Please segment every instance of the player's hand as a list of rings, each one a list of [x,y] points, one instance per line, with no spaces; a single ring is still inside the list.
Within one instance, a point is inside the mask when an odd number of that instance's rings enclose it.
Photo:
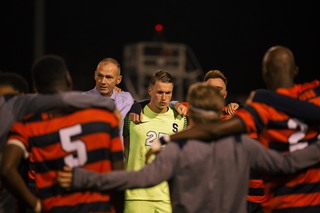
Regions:
[[[70,190],[71,188],[73,173],[73,171],[71,167],[65,166],[64,165],[64,170],[62,171],[58,171],[57,180],[58,184],[63,188],[67,190]]]
[[[150,147],[151,148],[147,151],[146,156],[145,162],[147,165],[149,158],[152,156],[150,155],[157,154],[161,151],[163,150],[163,148],[161,142],[157,139],[155,140],[154,140]]]
[[[225,112],[230,115],[234,115],[236,111],[239,107],[239,104],[237,103],[229,103],[225,108]]]
[[[143,113],[141,112],[140,111],[140,115],[135,113],[130,113],[129,115],[130,121],[131,121],[137,124],[138,122],[139,124],[142,120]]]
[[[188,108],[181,103],[182,102],[177,102],[174,106],[175,110],[181,115],[182,115],[186,116],[188,111]]]
[[[166,135],[164,136],[159,139],[154,140],[151,145],[149,150],[148,150],[146,154],[146,158],[145,163],[147,164],[149,159],[153,154],[157,154],[165,149],[165,147],[170,140],[170,136],[168,135]]]

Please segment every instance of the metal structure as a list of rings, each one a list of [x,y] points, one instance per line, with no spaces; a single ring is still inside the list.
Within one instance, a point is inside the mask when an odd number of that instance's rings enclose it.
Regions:
[[[128,90],[134,97],[137,100],[148,98],[147,89],[150,78],[158,69],[164,69],[170,73],[175,79],[175,83],[173,96],[173,100],[185,100],[187,89],[189,85],[200,80],[199,78],[202,73],[202,69],[193,51],[186,44],[178,43],[156,42],[139,42],[131,44],[125,46],[124,50],[123,71],[124,81]]]

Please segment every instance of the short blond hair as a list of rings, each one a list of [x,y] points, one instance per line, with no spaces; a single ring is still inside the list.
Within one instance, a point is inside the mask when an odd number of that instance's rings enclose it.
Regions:
[[[199,123],[203,123],[212,121],[220,119],[223,108],[225,104],[225,101],[218,88],[214,87],[203,82],[192,84],[189,88],[187,96],[187,100],[189,104],[189,115],[193,122]]]

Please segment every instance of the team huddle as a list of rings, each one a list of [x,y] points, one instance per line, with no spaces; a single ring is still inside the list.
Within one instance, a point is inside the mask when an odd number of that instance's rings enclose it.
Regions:
[[[94,73],[95,87],[85,92],[72,91],[72,80],[65,61],[58,55],[45,55],[33,63],[31,75],[36,94],[29,94],[27,82],[19,76],[11,73],[0,73],[0,172],[1,176],[0,195],[0,212],[104,212],[147,213],[151,212],[168,213],[184,213],[213,212],[222,213],[269,212],[280,213],[303,212],[320,212],[320,109],[320,80],[298,84],[293,81],[299,71],[291,50],[283,46],[273,46],[267,50],[262,61],[262,75],[267,88],[252,91],[244,105],[237,103],[226,103],[227,91],[227,79],[220,70],[209,70],[202,81],[189,86],[185,100],[172,100],[175,79],[164,69],[158,70],[151,76],[147,90],[150,100],[134,100],[130,93],[116,87],[122,80],[119,62],[111,57],[100,61]]]

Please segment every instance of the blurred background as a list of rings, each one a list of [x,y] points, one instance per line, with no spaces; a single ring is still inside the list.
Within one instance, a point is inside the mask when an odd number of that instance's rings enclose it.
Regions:
[[[242,101],[252,89],[265,88],[261,74],[261,61],[264,53],[270,46],[279,44],[287,46],[294,52],[300,72],[296,79],[298,83],[312,80],[320,77],[319,50],[319,7],[315,6],[315,1],[227,1],[200,1],[190,0],[180,1],[168,0],[143,2],[139,1],[57,0],[12,0],[1,2],[1,57],[0,70],[21,73],[31,84],[30,69],[35,59],[44,54],[57,54],[63,57],[67,63],[74,81],[74,90],[88,90],[94,87],[94,71],[99,61],[106,57],[116,58],[122,65],[123,82],[119,85],[123,90],[128,90],[138,99],[143,98],[149,76],[159,68],[166,68],[176,77],[175,98],[184,100],[187,88],[190,83],[203,80],[205,72],[211,69],[218,69],[224,72],[229,81],[228,85],[229,99]]]

